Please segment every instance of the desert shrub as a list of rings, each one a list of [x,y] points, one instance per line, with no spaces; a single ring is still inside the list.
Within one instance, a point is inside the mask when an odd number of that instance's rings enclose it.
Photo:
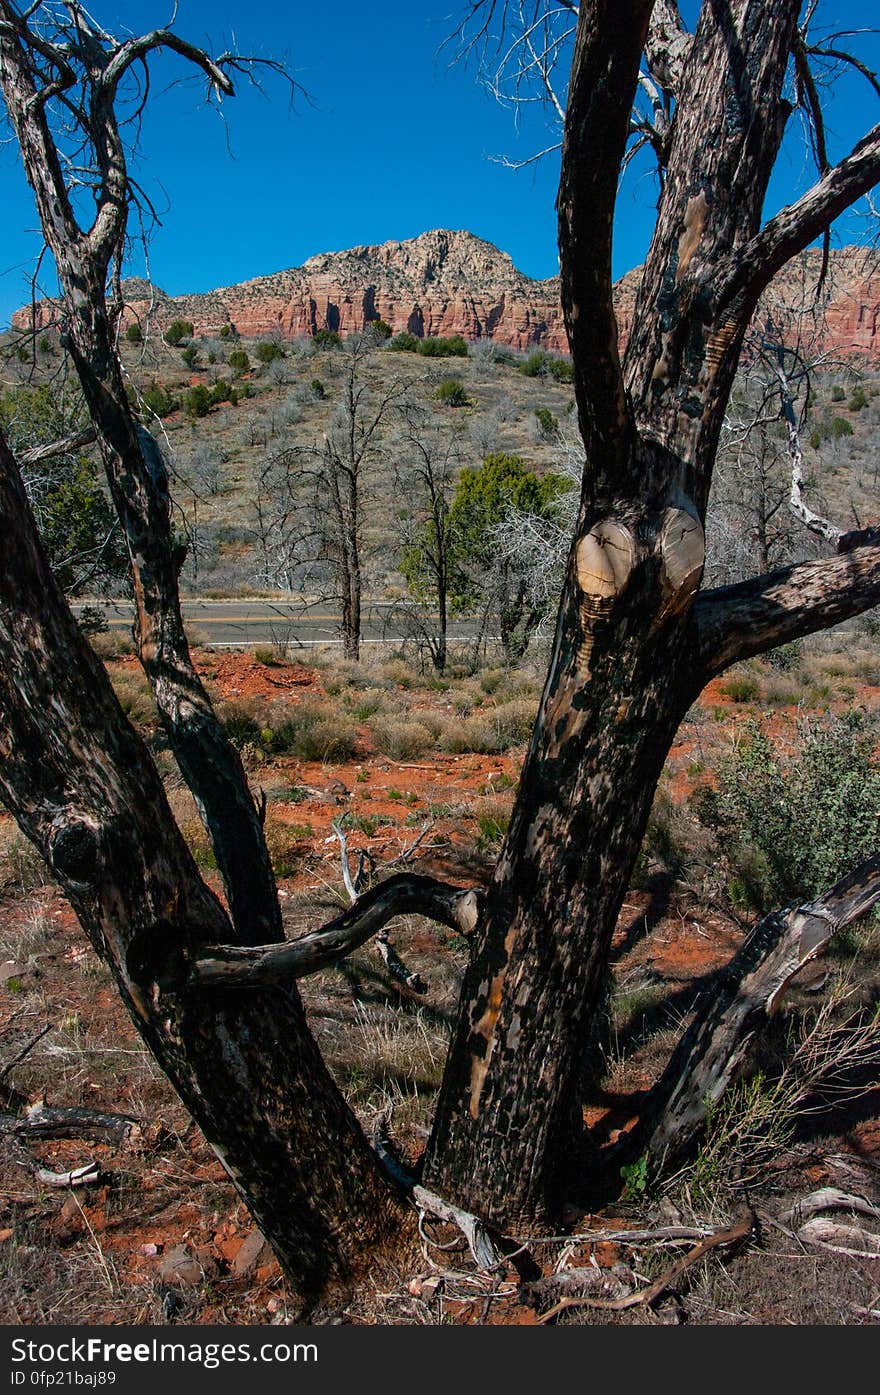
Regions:
[[[674,802],[667,788],[660,786],[656,793],[632,877],[632,885],[637,888],[645,888],[658,869],[668,873],[679,874],[687,863],[688,819],[687,812]]]
[[[574,381],[574,375],[573,364],[570,360],[557,357],[551,357],[549,364],[549,372],[554,381],[561,383],[569,384]]]
[[[189,344],[182,349],[181,354],[181,359],[187,368],[194,370],[198,364],[199,354],[198,348],[193,344]]]
[[[840,402],[844,400],[846,395],[843,386],[839,384],[833,384],[831,391],[831,399],[835,402]]]
[[[126,670],[111,674],[112,684],[117,698],[124,713],[135,726],[142,727],[150,727],[156,722],[157,714],[149,683],[143,674]]]
[[[221,340],[228,340],[237,336],[233,326],[230,322],[226,322],[219,328],[219,336]]]
[[[407,331],[402,331],[389,340],[388,345],[389,349],[400,352],[418,352],[420,341],[415,335]]]
[[[796,671],[802,667],[804,648],[802,639],[795,639],[770,651],[766,657],[770,666],[778,671],[787,673]]]
[[[448,338],[429,336],[417,342],[417,350],[420,355],[428,357],[468,357],[468,348],[466,340],[459,334]]]
[[[277,360],[284,358],[284,351],[280,345],[272,341],[265,341],[259,343],[256,347],[255,353],[259,362],[264,365],[268,365]]]
[[[222,378],[218,378],[210,391],[210,395],[212,404],[217,405],[228,402],[234,405],[237,401],[237,393],[235,388],[228,382]]]
[[[292,708],[286,705],[271,708],[260,731],[260,742],[270,754],[289,754],[305,760],[318,761],[347,758],[355,754],[357,735],[355,727],[329,704],[305,700]]]
[[[523,701],[513,701],[495,708],[477,711],[464,718],[446,719],[438,733],[437,742],[441,749],[452,754],[500,754],[528,739],[534,720],[536,710],[534,704]]]
[[[277,877],[290,877],[297,869],[307,845],[313,836],[313,828],[309,823],[289,824],[279,819],[274,818],[270,812],[264,826],[264,835],[272,866]]]
[[[140,324],[135,321],[127,326],[125,332],[125,338],[128,343],[138,345],[143,343],[143,336]]]
[[[370,730],[377,749],[382,754],[394,760],[409,760],[424,754],[432,745],[432,734],[428,726],[417,720],[388,716],[374,718],[370,723]]]
[[[463,384],[459,379],[449,378],[441,382],[435,392],[436,399],[444,405],[455,408],[465,407],[471,404]]]
[[[816,426],[810,434],[810,444],[817,450],[823,443],[830,440],[836,441],[854,434],[852,425],[850,421],[838,415],[830,419],[824,417]]]
[[[385,321],[380,318],[369,322],[368,329],[378,338],[386,341],[391,339],[393,332],[392,327]]]
[[[321,328],[315,332],[312,338],[313,346],[322,349],[332,349],[341,346],[341,337],[338,332],[325,328]]]
[[[198,867],[204,870],[211,870],[216,869],[217,865],[215,853],[208,833],[204,825],[199,818],[192,818],[187,820],[180,825],[180,830]]]
[[[181,319],[176,319],[170,324],[163,337],[166,343],[172,347],[176,347],[185,339],[192,337],[194,329],[193,322]]]
[[[529,354],[520,366],[520,370],[526,377],[540,377],[544,375],[547,367],[548,355],[544,350],[536,349]]]
[[[758,698],[760,691],[759,685],[754,679],[744,676],[733,676],[721,685],[719,691],[731,701],[738,704],[752,702]]]
[[[760,911],[816,896],[875,850],[880,802],[880,764],[875,753],[876,729],[861,712],[802,719],[797,722],[790,747],[775,744],[764,726],[750,720],[719,770],[717,791],[704,791],[699,808],[701,820],[713,828],[731,871],[729,889],[733,898]]]
[[[853,390],[847,404],[850,411],[860,411],[868,405],[868,398],[863,387],[858,384]]]
[[[148,411],[160,417],[165,417],[178,408],[179,403],[166,388],[154,380],[142,390],[141,396],[143,404]]]
[[[237,749],[242,750],[245,746],[259,743],[261,737],[262,727],[253,704],[245,702],[228,701],[218,705],[217,712],[229,740]]]
[[[247,372],[250,368],[250,359],[245,349],[238,348],[229,353],[227,360],[229,367],[235,372],[237,376]]]
[[[569,383],[573,381],[573,365],[569,360],[553,356],[543,349],[536,349],[529,354],[520,366],[520,370],[526,377],[544,377],[548,376],[561,383]]]
[[[183,406],[186,414],[194,418],[201,418],[208,414],[213,404],[212,392],[203,384],[197,384],[186,392],[183,399]]]
[[[18,894],[28,893],[49,883],[52,875],[46,864],[31,842],[20,833],[18,829],[8,824],[0,827],[0,892],[13,890]]]
[[[558,438],[559,430],[558,420],[549,408],[536,408],[534,414],[542,440],[554,441]]]
[[[489,851],[497,849],[505,837],[510,819],[510,810],[488,800],[483,807],[476,809],[474,815],[477,827],[476,847],[478,851]]]
[[[326,400],[326,389],[321,379],[316,377],[311,380],[310,389],[315,399],[321,401]]]

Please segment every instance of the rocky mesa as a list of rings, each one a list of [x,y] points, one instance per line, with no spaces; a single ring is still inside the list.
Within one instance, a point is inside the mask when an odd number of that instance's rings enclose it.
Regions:
[[[507,253],[466,231],[434,230],[408,240],[320,254],[297,267],[203,293],[171,297],[141,281],[126,282],[126,320],[149,321],[161,330],[176,317],[192,321],[196,335],[217,334],[226,323],[246,338],[273,335],[291,339],[328,328],[344,335],[383,319],[396,332],[407,331],[419,337],[461,335],[470,340],[485,338],[518,350],[540,347],[563,353],[568,347],[561,309],[559,277],[535,280],[518,271]],[[880,265],[873,249],[848,247],[832,251],[821,299],[821,315],[813,315],[809,337],[823,348],[880,360]],[[813,248],[794,260],[777,278],[762,310],[788,316],[812,304],[820,263],[820,252]],[[629,335],[639,277],[638,268],[616,282],[615,301],[622,343]],[[15,312],[12,324],[21,329],[52,323],[57,311],[50,301]]]

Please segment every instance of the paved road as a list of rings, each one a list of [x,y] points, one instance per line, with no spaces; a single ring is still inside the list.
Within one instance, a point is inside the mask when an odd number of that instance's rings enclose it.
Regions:
[[[286,604],[253,599],[229,600],[189,600],[182,601],[183,613],[191,639],[217,647],[241,647],[282,642],[305,646],[320,644],[339,644],[339,616],[324,604],[317,604],[306,610]],[[402,638],[400,627],[396,625],[388,602],[371,602],[364,605],[363,639],[365,643],[377,642],[396,643]],[[110,630],[131,631],[133,608],[127,602],[97,600],[88,603],[103,609]],[[464,622],[450,626],[450,638],[466,638],[472,636],[473,628]],[[73,611],[82,609],[78,603]]]

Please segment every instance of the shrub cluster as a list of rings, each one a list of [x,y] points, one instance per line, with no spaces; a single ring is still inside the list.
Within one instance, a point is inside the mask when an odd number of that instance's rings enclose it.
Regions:
[[[193,322],[181,319],[176,319],[169,326],[164,335],[165,343],[172,347],[178,347],[183,340],[192,337],[194,330]]]
[[[440,383],[435,393],[436,399],[444,405],[455,408],[470,406],[470,400],[467,395],[466,389],[460,380],[455,378],[447,378]]]
[[[521,365],[520,370],[526,377],[549,377],[560,383],[571,383],[573,379],[573,365],[571,360],[554,356],[542,349],[536,349],[530,353]]]
[[[336,331],[325,328],[321,328],[316,331],[312,337],[312,342],[313,346],[321,349],[332,349],[341,346],[341,335]]]
[[[468,347],[467,342],[462,335],[447,337],[428,336],[421,339],[406,330],[399,333],[389,340],[388,347],[394,351],[413,352],[430,358],[461,357],[468,357]]]
[[[702,821],[714,828],[731,870],[729,889],[733,900],[764,912],[795,900],[805,901],[825,890],[876,849],[880,795],[880,765],[876,753],[876,730],[862,713],[800,719],[788,750],[774,743],[765,727],[756,722],[744,723],[743,734],[719,770],[718,790],[703,792],[697,808]]]
[[[195,418],[200,418],[206,416],[213,406],[226,402],[236,404],[238,400],[237,392],[229,383],[222,379],[218,379],[212,389],[202,384],[198,384],[189,389],[183,399],[183,407],[188,415]]]
[[[160,417],[166,417],[180,406],[179,402],[165,387],[154,380],[144,388],[141,395],[144,406],[152,413]]]
[[[284,358],[284,350],[280,345],[272,341],[265,341],[258,344],[255,351],[258,361],[264,365],[268,365],[277,360]]]

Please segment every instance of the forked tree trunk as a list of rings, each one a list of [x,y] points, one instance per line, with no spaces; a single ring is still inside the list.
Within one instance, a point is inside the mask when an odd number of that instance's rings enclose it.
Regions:
[[[880,600],[880,546],[876,535],[850,538],[843,555],[700,596],[704,515],[718,439],[745,331],[759,296],[775,272],[880,177],[880,128],[801,198],[761,227],[761,208],[789,107],[781,96],[800,0],[706,0],[694,38],[681,34],[673,0],[641,0],[581,0],[571,81],[559,201],[562,290],[587,467],[548,676],[509,831],[473,949],[424,1172],[435,1189],[491,1221],[517,1225],[552,1216],[577,1178],[581,1064],[607,970],[611,937],[663,764],[682,716],[707,679],[731,663],[861,611]],[[407,1228],[407,1216],[320,1059],[295,993],[238,978],[236,987],[207,986],[258,943],[253,962],[285,961],[271,867],[247,782],[192,668],[180,617],[167,485],[159,452],[128,406],[104,296],[109,265],[122,248],[129,186],[113,106],[120,74],[154,48],[172,45],[228,93],[230,79],[204,55],[162,32],[111,49],[76,6],[77,45],[51,47],[7,0],[0,0],[0,79],[64,292],[66,339],[79,372],[132,556],[140,652],[179,763],[207,820],[228,894],[233,925],[200,879],[170,814],[158,776],[52,582],[12,458],[0,443],[0,792],[22,827],[47,857],[99,952],[109,961],[136,1025],[227,1166],[294,1283],[307,1295],[354,1270],[362,1252]],[[641,55],[647,42],[672,120],[653,143],[665,167],[664,189],[623,364],[611,296],[611,223]],[[98,212],[88,233],[76,223],[44,103],[75,88],[98,172]],[[355,443],[353,377],[349,378],[353,488],[341,513],[343,636],[347,655],[356,658],[360,635],[357,472],[390,394]],[[472,929],[476,905],[436,891],[424,903]],[[686,1101],[701,1064],[690,1056],[669,1101]],[[396,904],[417,894],[409,878]]]
[[[697,32],[667,75],[677,103],[668,143],[664,186],[623,365],[611,297],[611,225],[617,178],[652,8],[650,0],[596,0],[581,5],[568,105],[558,208],[563,299],[587,466],[550,671],[507,838],[487,896],[485,924],[466,975],[458,1024],[426,1162],[428,1184],[496,1223],[527,1224],[555,1214],[578,1172],[582,1062],[606,976],[612,932],[644,831],[658,779],[678,725],[709,676],[738,658],[821,626],[843,583],[845,562],[794,570],[809,583],[799,594],[788,573],[695,600],[703,569],[703,521],[720,430],[744,335],[759,295],[779,265],[814,236],[816,210],[880,172],[880,138],[870,142],[869,171],[843,164],[808,196],[761,229],[762,202],[789,109],[782,92],[799,0],[741,0],[703,6]],[[878,549],[864,548],[869,595],[877,592]]]
[[[602,620],[587,612],[591,601],[571,588],[566,597],[558,644],[503,853],[488,892],[480,945],[468,968],[461,1001],[468,1006],[458,1025],[430,1146],[428,1184],[489,1219],[510,1225],[553,1216],[574,1185],[580,1159],[582,1057],[595,1008],[603,992],[613,929],[647,822],[654,790],[674,734],[692,698],[692,626],[678,615],[658,620],[662,607],[658,557],[644,560],[615,613]]]
[[[56,874],[99,955],[109,963],[134,1024],[220,1157],[303,1302],[356,1272],[371,1247],[407,1235],[408,1217],[320,1057],[295,988],[191,989],[186,984],[189,962],[203,946],[236,940],[223,909],[202,881],[176,825],[151,758],[122,713],[102,666],[82,637],[50,572],[14,462],[0,436],[0,744],[0,796]]]

